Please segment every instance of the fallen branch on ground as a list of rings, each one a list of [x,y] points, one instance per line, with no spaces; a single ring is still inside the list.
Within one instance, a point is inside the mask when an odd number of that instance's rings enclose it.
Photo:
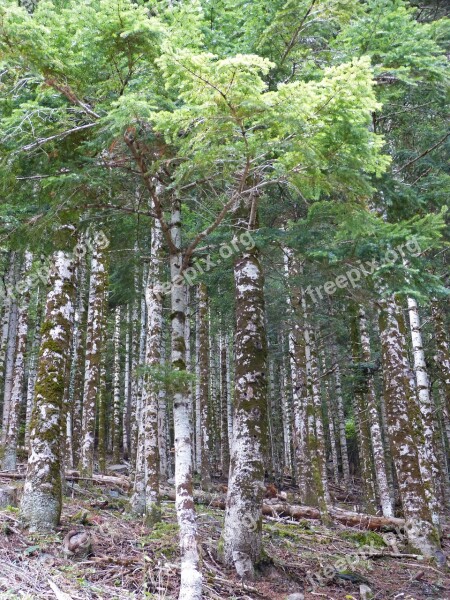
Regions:
[[[372,530],[396,530],[404,528],[404,520],[399,518],[388,518],[380,516],[376,516],[360,513],[356,513],[336,508],[331,508],[328,513],[332,519],[348,526]],[[317,508],[308,506],[292,505],[283,502],[272,504],[264,502],[262,508],[263,515],[268,516],[289,517],[297,521],[305,519],[321,519],[321,513]],[[225,498],[221,496],[195,490],[194,493],[194,501],[199,504],[203,504],[223,510],[225,509]],[[166,488],[161,490],[161,493],[170,500],[175,500],[175,490]]]
[[[126,489],[130,489],[131,485],[130,481],[124,477],[112,476],[97,474],[90,477],[83,477],[76,471],[67,471],[64,478],[68,481],[88,481],[99,484],[120,486]],[[26,473],[9,472],[5,471],[0,471],[0,478],[9,479],[25,479]]]

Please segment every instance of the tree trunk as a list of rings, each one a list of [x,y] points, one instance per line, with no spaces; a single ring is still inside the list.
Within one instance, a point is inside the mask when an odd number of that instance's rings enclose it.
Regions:
[[[113,426],[112,445],[113,455],[112,459],[114,463],[118,463],[120,459],[120,442],[121,438],[120,434],[121,416],[121,375],[120,368],[121,364],[120,359],[121,327],[121,307],[116,307],[115,312],[114,335],[114,350],[113,383]]]
[[[339,470],[337,446],[336,431],[334,420],[335,409],[334,408],[334,403],[331,394],[330,386],[327,373],[327,363],[325,350],[322,342],[320,351],[322,375],[323,383],[324,397],[328,421],[328,430],[330,442],[332,464],[333,468],[333,476],[335,485],[339,485]]]
[[[377,502],[374,477],[372,448],[371,443],[370,418],[366,398],[368,391],[368,384],[365,369],[361,355],[361,343],[358,322],[357,313],[352,315],[351,324],[351,347],[352,353],[354,386],[353,384],[355,421],[357,434],[359,459],[362,483],[364,491],[365,511],[370,514],[376,514],[377,510]]]
[[[209,405],[209,342],[208,319],[208,307],[207,292],[205,284],[200,283],[198,287],[198,326],[197,330],[198,342],[198,378],[199,386],[198,391],[199,395],[200,427],[200,462],[201,484],[202,489],[207,491],[211,488],[210,461],[211,452],[210,437],[211,427]]]
[[[11,310],[13,302],[13,290],[15,283],[15,274],[17,257],[15,252],[11,252],[9,255],[9,261],[4,278],[4,301],[2,309],[1,335],[0,354],[0,378],[3,384],[1,389],[4,398],[4,386],[5,364],[8,344],[9,342],[9,334],[11,314]],[[6,432],[5,424],[7,423],[7,418],[3,418],[2,433],[2,439]],[[5,405],[3,400],[3,416],[5,413]]]
[[[317,350],[315,340],[315,335],[309,321],[306,302],[305,298],[302,298],[302,302],[305,326],[304,330],[305,340],[305,347],[307,370],[310,382],[309,384],[312,403],[308,406],[309,434],[309,445],[311,453],[311,459],[313,474],[314,484],[317,495],[317,502],[322,514],[322,518],[327,519],[327,515],[331,505],[331,501],[328,484],[325,441],[322,412],[322,401],[320,391],[319,368],[318,369]]]
[[[20,507],[21,518],[35,529],[43,529],[52,528],[58,524],[62,506],[61,465],[61,451],[64,428],[62,420],[64,415],[63,402],[67,358],[69,354],[71,332],[73,321],[73,269],[72,260],[66,252],[59,251],[54,254],[49,280],[50,288],[47,297],[45,318],[42,327],[42,341],[40,350],[38,374],[36,384],[36,399],[31,423],[30,436],[31,452],[28,461],[27,475]]]
[[[22,268],[21,277],[25,284],[25,288],[22,292],[22,296],[19,300],[18,306],[17,329],[14,368],[13,366],[12,385],[10,403],[8,425],[6,434],[2,466],[4,470],[16,470],[17,460],[17,449],[19,430],[19,425],[20,411],[22,402],[24,378],[25,378],[25,358],[27,347],[29,306],[30,300],[30,288],[31,282],[28,275],[32,265],[33,256],[30,252],[26,251],[24,257],[24,263]]]
[[[292,456],[292,413],[287,390],[288,382],[283,339],[280,340],[282,351],[282,360],[280,368],[280,380],[279,384],[282,409],[283,446],[284,468],[285,472],[292,473],[292,467],[293,463]]]
[[[380,318],[380,328],[382,347],[382,357],[385,392],[385,401],[391,449],[396,471],[406,524],[407,535],[410,545],[427,557],[434,557],[436,551],[439,547],[439,539],[432,522],[422,479],[417,448],[419,443],[414,427],[416,407],[410,403],[405,387],[405,377],[401,337],[397,320],[395,302],[391,299],[381,301]]]
[[[176,507],[181,549],[181,582],[179,600],[200,600],[202,595],[202,577],[200,569],[199,544],[192,484],[193,467],[192,462],[192,439],[189,391],[189,385],[185,377],[186,372],[185,355],[186,357],[185,336],[186,301],[182,275],[181,230],[181,208],[179,199],[174,197],[172,201],[172,211],[171,230],[172,240],[177,252],[172,252],[170,256],[171,292],[171,334],[172,366],[174,373],[179,379],[173,397],[173,414],[174,422]]]
[[[267,350],[265,326],[264,294],[263,290],[264,280],[258,252],[255,248],[252,253],[245,253],[239,257],[234,266],[236,321],[235,354],[235,384],[233,440],[229,483],[223,535],[225,562],[229,565],[234,565],[239,576],[244,579],[251,579],[255,576],[254,567],[261,560],[262,547],[262,503],[264,492],[264,458],[267,442],[266,405],[267,381]]]
[[[135,486],[132,502],[135,512],[144,510],[147,524],[152,525],[161,519],[159,492],[159,452],[158,429],[159,392],[157,382],[151,371],[144,374],[142,401],[142,413],[140,423],[138,443],[138,459],[136,463]],[[162,305],[161,273],[162,265],[162,234],[160,225],[156,222],[152,229],[151,242],[151,255],[145,296],[147,307],[147,329],[145,365],[147,369],[159,369],[161,364],[162,324],[163,324]],[[144,453],[143,461],[139,454]]]
[[[450,415],[450,351],[448,343],[444,321],[444,315],[437,300],[433,300],[431,305],[434,324],[435,336],[437,349],[436,364],[441,377],[445,398],[446,409]]]
[[[169,451],[168,440],[168,412],[166,391],[162,385],[158,395],[158,441],[160,464],[160,479],[163,481],[168,479],[170,475],[168,451]],[[161,341],[161,366],[164,367],[166,363],[166,352],[163,338]]]
[[[71,466],[77,465],[79,461],[81,449],[82,416],[83,406],[85,337],[86,327],[86,314],[87,314],[85,302],[86,296],[87,273],[86,254],[83,254],[79,259],[76,269],[75,275],[76,287],[76,299],[74,325],[71,353],[72,358],[69,377],[68,403],[71,414],[71,431],[69,431],[69,436],[71,435],[72,452],[67,454],[67,463]],[[86,247],[86,237],[82,235],[79,242],[82,247]],[[67,445],[70,446],[70,439]]]
[[[28,376],[26,396],[25,438],[24,444],[26,449],[29,450],[29,434],[31,417],[34,405],[35,391],[35,386],[37,374],[38,358],[39,349],[41,341],[41,325],[43,308],[43,304],[41,298],[41,287],[38,287],[36,293],[36,299],[35,303],[36,309],[36,316],[34,324],[34,332],[33,339],[30,351],[28,367]]]
[[[14,295],[11,301],[11,305],[9,319],[8,337],[6,349],[6,359],[5,364],[4,387],[3,415],[2,430],[2,437],[1,441],[4,446],[8,429],[10,407],[11,405],[11,395],[13,384],[13,373],[17,331],[18,311],[17,301]],[[15,283],[16,278],[14,278]]]
[[[291,327],[288,336],[289,355],[292,387],[294,445],[300,497],[302,502],[306,503],[315,502],[317,498],[314,489],[314,484],[312,480],[312,464],[308,441],[309,437],[308,430],[308,406],[310,398],[308,391],[305,334],[305,323],[302,305],[302,293],[299,287],[289,282],[299,276],[301,268],[292,251],[285,247],[284,254],[285,275],[289,284],[289,294],[287,300],[291,318]]]
[[[99,391],[100,367],[101,361],[103,308],[106,283],[105,252],[95,240],[92,254],[87,319],[86,343],[84,377],[83,410],[82,423],[80,469],[83,476],[92,477],[94,464],[95,426],[96,420],[96,402]]]
[[[230,456],[230,451],[228,433],[228,403],[229,405],[228,392],[227,355],[227,337],[222,333],[220,337],[220,350],[221,388],[221,465],[222,475],[228,476]]]
[[[439,519],[440,508],[437,501],[435,485],[439,479],[440,473],[434,443],[434,415],[435,407],[430,393],[428,376],[422,339],[421,326],[417,303],[415,299],[408,297],[408,306],[410,326],[416,384],[417,396],[421,418],[423,438],[423,459],[428,487],[428,492],[431,515],[434,524],[439,527],[440,517]]]
[[[333,343],[333,363],[332,368],[334,369],[335,381],[335,390],[336,404],[339,432],[339,437],[341,453],[341,463],[344,483],[348,483],[350,480],[350,473],[346,435],[346,426],[342,390],[340,369],[335,346]]]
[[[367,385],[366,400],[367,404],[372,445],[374,460],[374,465],[377,485],[383,516],[388,517],[394,517],[394,512],[386,472],[386,465],[377,402],[373,377],[373,373],[368,372],[366,384]],[[370,338],[368,333],[365,312],[361,306],[358,314],[361,345],[361,358],[363,363],[368,364],[371,362]]]
[[[128,304],[126,307],[126,320],[125,325],[126,329],[125,336],[125,353],[124,378],[124,395],[122,419],[122,440],[124,460],[128,460],[130,453],[130,434],[131,412],[130,376],[130,308]]]

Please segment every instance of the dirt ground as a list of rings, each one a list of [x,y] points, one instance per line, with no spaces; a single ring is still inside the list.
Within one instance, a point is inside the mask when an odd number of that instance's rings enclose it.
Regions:
[[[179,577],[179,557],[174,502],[163,501],[163,521],[154,528],[149,528],[126,512],[127,498],[116,489],[83,488],[72,483],[69,496],[64,499],[64,508],[60,527],[52,534],[38,535],[21,528],[16,509],[11,507],[0,511],[0,599],[23,600],[39,599],[76,600],[175,599],[178,591]],[[409,552],[400,539],[393,538],[393,546],[387,547],[379,534],[348,528],[338,524],[327,527],[313,520],[297,522],[278,518],[264,518],[264,543],[266,558],[258,580],[250,585],[242,584],[231,570],[225,568],[219,562],[218,547],[224,511],[205,506],[197,506],[198,520],[201,532],[205,598],[241,600],[284,600],[289,594],[304,593],[305,600],[324,598],[330,600],[361,599],[360,585],[369,586],[376,600],[444,600],[450,598],[450,578],[446,570],[414,557],[368,557],[361,552],[400,554]],[[91,548],[84,556],[68,556],[63,549],[63,540],[69,531],[88,532]],[[447,537],[444,541],[444,553],[449,555],[450,545]]]

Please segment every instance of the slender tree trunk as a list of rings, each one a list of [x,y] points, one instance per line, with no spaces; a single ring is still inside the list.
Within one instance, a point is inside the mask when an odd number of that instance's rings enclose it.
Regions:
[[[201,356],[201,338],[200,333],[202,330],[202,326],[200,318],[200,293],[197,286],[197,306],[195,322],[196,326],[195,351],[195,372],[196,376],[195,391],[195,459],[194,463],[196,472],[201,474],[202,458],[202,394],[200,361],[203,356]]]
[[[49,278],[49,291],[47,297],[45,317],[42,328],[42,341],[40,350],[38,374],[36,384],[36,400],[31,423],[30,438],[31,451],[28,461],[28,467],[20,509],[21,518],[35,529],[47,529],[58,525],[62,506],[61,453],[64,427],[62,420],[64,415],[63,402],[67,355],[69,354],[71,333],[73,321],[73,269],[72,260],[67,253],[58,250],[53,257],[53,262]]]
[[[341,452],[341,460],[344,483],[349,483],[350,479],[350,472],[348,454],[346,435],[346,427],[342,389],[340,368],[339,363],[337,360],[337,354],[335,346],[333,344],[333,365],[335,380],[335,391],[337,415],[339,428],[339,437]]]
[[[257,249],[250,252],[242,254],[234,264],[236,318],[235,359],[235,384],[233,440],[230,473],[223,534],[225,563],[234,565],[239,576],[244,579],[251,579],[255,576],[254,567],[261,560],[262,547],[262,503],[264,492],[264,459],[267,443],[266,407],[267,403],[267,350],[265,326],[264,291],[264,278]]]
[[[197,331],[199,351],[198,358],[199,403],[200,417],[200,441],[201,445],[200,460],[201,486],[203,490],[209,490],[211,486],[210,463],[211,452],[210,435],[211,427],[209,405],[209,342],[208,319],[208,303],[206,285],[202,283],[198,287],[198,327]]]
[[[159,393],[155,378],[151,372],[144,375],[144,380],[142,400],[142,412],[138,443],[138,459],[136,464],[135,487],[132,502],[135,511],[144,509],[147,525],[152,525],[161,519],[159,491],[159,452],[158,429]],[[162,309],[163,309],[161,280],[162,258],[162,234],[160,225],[156,222],[152,230],[151,243],[151,257],[145,294],[148,318],[147,323],[147,337],[145,363],[147,369],[159,369],[161,364],[162,327],[163,322]],[[144,454],[143,461],[140,456],[140,452]]]
[[[309,420],[311,424],[309,428],[309,444],[312,456],[311,459],[314,483],[317,494],[317,502],[324,519],[328,519],[328,511],[331,505],[331,501],[328,484],[326,457],[325,437],[323,425],[322,408],[322,401],[320,391],[320,384],[317,351],[315,340],[315,335],[309,322],[309,318],[305,297],[302,300],[305,327],[304,330],[305,340],[306,362],[309,367],[307,370],[309,372],[311,396],[312,404],[307,408],[310,413]]]
[[[226,341],[227,349],[227,409],[228,431],[228,435],[230,451],[230,456],[233,442],[233,430],[234,410],[234,406],[233,397],[234,389],[232,385],[232,354],[233,354],[230,342],[227,335]]]
[[[4,386],[5,364],[8,344],[9,342],[9,334],[11,314],[11,310],[13,302],[13,290],[15,283],[15,273],[17,257],[15,252],[11,252],[9,255],[9,263],[6,271],[4,283],[4,300],[1,327],[0,363],[0,378],[3,384],[1,389],[4,398]],[[6,432],[5,426],[7,422],[7,418],[3,418],[2,433],[3,431],[2,439]],[[3,414],[5,414],[5,406],[3,400]]]
[[[139,380],[137,370],[139,358],[139,342],[140,338],[139,317],[139,291],[140,287],[139,280],[139,273],[138,266],[135,264],[134,283],[135,297],[132,305],[131,318],[131,371],[130,400],[130,463],[134,471],[137,452],[138,435],[139,423],[138,406]],[[138,247],[135,245],[135,253],[137,254]]]
[[[406,531],[410,545],[427,557],[434,557],[436,551],[439,547],[439,537],[433,525],[422,479],[417,448],[419,443],[414,426],[414,413],[417,409],[409,400],[405,388],[405,377],[402,344],[396,313],[396,307],[393,299],[381,300],[380,326],[385,394],[385,400],[391,449],[396,471],[406,524]]]
[[[410,330],[407,325],[403,309],[399,300],[395,299],[397,319],[399,329],[404,369],[404,379],[410,405],[414,408],[412,412],[417,434],[419,464],[423,483],[432,518],[433,523],[438,526],[439,520],[439,512],[436,501],[435,489],[432,472],[425,443],[425,425],[422,417],[420,405],[418,399],[418,393],[415,374],[409,357],[407,340]]]
[[[394,517],[394,512],[386,472],[386,465],[377,402],[373,377],[373,373],[368,373],[366,382],[367,386],[366,399],[370,424],[370,429],[374,461],[376,479],[383,516],[388,517]],[[362,362],[367,364],[371,362],[370,338],[367,329],[367,325],[365,313],[361,306],[358,314],[361,345],[361,356]]]
[[[25,288],[22,293],[18,306],[17,329],[14,366],[13,370],[11,395],[8,424],[5,442],[4,453],[2,464],[3,469],[12,471],[16,470],[17,462],[17,449],[19,430],[19,421],[25,375],[25,358],[27,346],[28,328],[28,320],[30,297],[30,285],[29,272],[31,268],[33,257],[31,253],[26,251],[24,257],[24,263],[22,269],[21,277],[25,284]]]
[[[354,374],[354,407],[357,436],[361,476],[364,493],[365,510],[369,514],[376,514],[377,510],[377,502],[374,477],[372,448],[371,441],[370,418],[366,398],[368,391],[368,384],[365,369],[361,355],[361,344],[358,319],[357,314],[353,314],[351,322],[351,343]]]
[[[230,451],[228,433],[228,407],[229,401],[228,397],[227,360],[227,343],[226,336],[222,333],[220,337],[220,350],[221,388],[221,465],[222,475],[228,476],[230,457]]]
[[[122,439],[124,459],[127,460],[130,452],[130,434],[131,412],[130,376],[130,313],[129,306],[126,306],[126,313],[125,352],[124,381],[124,397],[122,419]]]
[[[10,317],[9,321],[8,338],[6,353],[6,358],[4,384],[3,420],[2,427],[2,445],[5,445],[8,428],[11,401],[11,395],[13,384],[13,373],[17,331],[18,319],[18,310],[17,301],[14,296],[11,302]]]
[[[120,443],[121,407],[121,403],[120,358],[121,326],[121,311],[120,307],[116,307],[115,312],[114,337],[114,349],[113,394],[113,432],[112,441],[113,457],[112,459],[114,463],[118,463],[120,459]]]
[[[325,350],[324,350],[323,341],[321,344],[320,353],[322,374],[324,398],[328,420],[328,430],[330,442],[331,455],[333,471],[334,484],[339,485],[339,468],[337,446],[334,419],[334,403],[331,394],[330,385],[327,373],[327,362]]]
[[[287,300],[291,318],[291,327],[288,337],[289,354],[292,385],[294,443],[300,497],[302,502],[307,504],[315,503],[317,499],[314,489],[311,456],[309,445],[308,418],[313,424],[313,411],[308,415],[308,406],[312,406],[307,381],[307,371],[304,312],[302,306],[302,292],[297,285],[290,284],[289,294]],[[297,278],[302,270],[291,249],[284,249],[285,274],[288,282]]]
[[[87,319],[86,346],[85,356],[82,431],[81,435],[82,441],[81,446],[80,469],[84,476],[91,477],[93,473],[94,461],[95,430],[96,416],[96,402],[99,391],[100,370],[102,342],[102,327],[103,307],[106,282],[105,253],[98,243],[94,243],[92,254]]]
[[[191,407],[189,397],[189,384],[183,377],[186,371],[185,356],[186,356],[185,337],[186,301],[182,278],[181,227],[181,206],[178,198],[173,198],[171,228],[172,240],[177,252],[170,255],[171,291],[171,329],[172,367],[175,373],[181,376],[173,398],[174,435],[175,439],[175,472],[176,506],[181,552],[181,583],[179,600],[200,600],[202,595],[202,577],[199,564],[199,542],[193,496],[192,477],[193,473],[192,454]]]
[[[284,352],[282,354],[282,361],[280,371],[280,393],[282,409],[283,444],[283,451],[285,472],[292,472],[292,413],[288,398],[287,389],[287,373]],[[282,350],[284,349],[284,344],[282,338],[280,341]]]
[[[168,412],[166,391],[162,386],[158,395],[158,441],[160,464],[160,480],[166,480],[170,477],[168,452]],[[164,367],[166,361],[164,340],[162,338],[161,343],[161,366]]]
[[[440,374],[445,397],[446,410],[450,413],[450,352],[444,321],[444,316],[438,301],[433,300],[431,306],[434,325],[436,344],[437,348],[436,365]]]
[[[86,254],[83,254],[80,258],[76,269],[75,280],[77,284],[76,295],[75,318],[71,354],[72,358],[69,379],[69,393],[68,402],[72,417],[71,430],[69,433],[71,436],[72,453],[68,457],[68,465],[73,466],[78,465],[80,459],[83,403],[84,379],[84,356],[85,352],[86,312],[85,300],[86,296],[87,271]],[[80,244],[84,246],[87,244],[84,235],[80,237]]]
[[[414,298],[408,297],[408,306],[415,375],[417,395],[423,429],[423,460],[426,466],[426,470],[429,487],[429,500],[433,523],[439,527],[439,508],[436,495],[435,483],[439,480],[439,466],[437,461],[436,450],[434,446],[434,413],[435,409],[433,401],[430,394],[429,383],[421,332],[421,326],[417,302]]]
[[[106,378],[106,344],[104,339],[102,339],[102,352],[100,362],[100,376],[98,398],[97,402],[98,406],[98,456],[99,472],[103,474],[106,472],[106,442],[107,430],[107,401]]]
[[[41,287],[38,287],[36,294],[36,317],[34,325],[34,332],[32,344],[30,352],[28,368],[28,376],[26,396],[26,411],[25,434],[25,448],[29,450],[30,426],[31,417],[34,405],[35,391],[35,386],[37,374],[38,358],[39,349],[41,341],[41,328],[42,312],[41,291]]]

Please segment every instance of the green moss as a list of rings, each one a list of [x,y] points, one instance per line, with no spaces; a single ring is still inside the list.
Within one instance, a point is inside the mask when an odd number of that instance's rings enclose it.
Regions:
[[[350,541],[355,542],[359,546],[372,546],[380,548],[386,547],[386,544],[382,536],[375,532],[371,531],[361,531],[353,532],[345,531],[340,534],[341,537]]]

